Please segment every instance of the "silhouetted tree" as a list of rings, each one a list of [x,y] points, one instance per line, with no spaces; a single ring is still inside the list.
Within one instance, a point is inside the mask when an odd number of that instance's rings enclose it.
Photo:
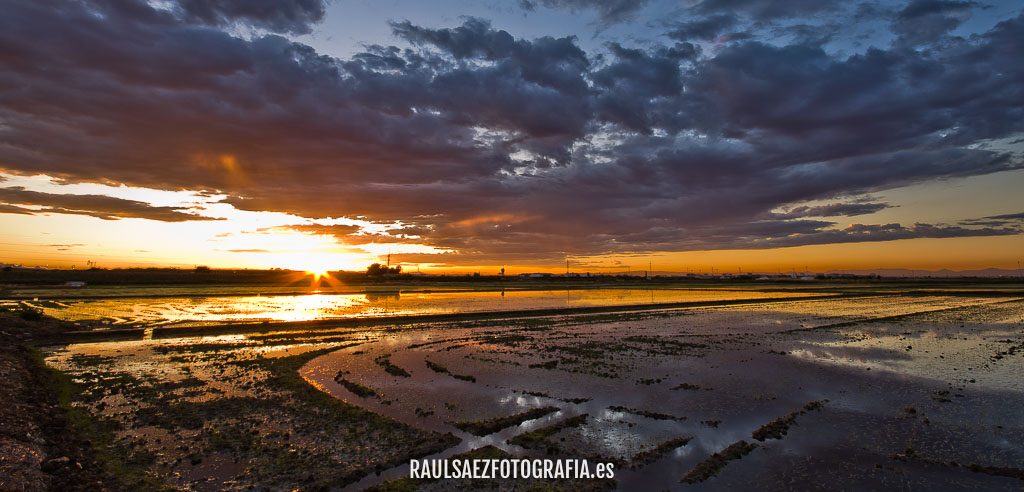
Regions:
[[[394,274],[396,275],[401,273],[401,265],[389,268],[378,263],[374,263],[367,267],[366,272],[367,276],[383,276],[389,274]]]

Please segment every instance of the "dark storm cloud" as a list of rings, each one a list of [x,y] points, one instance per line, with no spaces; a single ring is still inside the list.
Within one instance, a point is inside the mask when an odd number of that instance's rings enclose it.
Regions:
[[[702,0],[692,8],[693,11],[706,14],[729,13],[741,12],[756,20],[765,21],[783,18],[800,18],[834,11],[839,9],[846,3],[839,0],[774,0],[770,1],[762,0]]]
[[[800,24],[785,26],[781,26],[773,29],[773,33],[780,36],[788,36],[792,38],[794,44],[814,46],[821,46],[833,40],[840,28],[837,24],[829,23],[817,25],[809,24]]]
[[[957,27],[969,17],[971,9],[979,6],[977,2],[967,1],[945,0],[913,0],[906,5],[896,16],[893,22],[893,31],[909,44],[919,44],[933,42]]]
[[[711,40],[716,38],[728,30],[734,28],[739,22],[738,16],[730,13],[712,15],[706,18],[684,22],[679,24],[673,29],[667,33],[669,37],[683,41],[695,40]]]
[[[566,9],[571,11],[592,10],[597,13],[602,23],[611,24],[627,20],[646,6],[649,0],[520,0],[520,5],[524,10],[533,11],[538,4],[550,8]]]
[[[835,203],[813,206],[800,206],[789,209],[782,213],[773,215],[780,218],[821,217],[857,216],[871,214],[884,209],[892,207],[887,203],[856,202],[854,203]]]
[[[508,32],[501,30],[493,30],[489,21],[477,18],[470,18],[461,26],[454,28],[432,29],[415,25],[408,21],[390,23],[394,34],[415,44],[429,44],[437,47],[459,59],[477,57],[489,60],[503,59],[509,56],[516,47],[516,41]]]
[[[392,24],[394,34],[414,44],[433,46],[457,60],[455,64],[433,61],[428,75],[429,80],[423,80],[424,88],[413,88],[403,97],[410,106],[419,106],[443,112],[444,119],[461,127],[486,127],[515,133],[524,140],[521,145],[538,154],[546,162],[565,162],[567,155],[564,149],[573,140],[583,136],[590,117],[587,83],[585,77],[591,62],[571,37],[560,38],[544,37],[530,41],[516,40],[507,32],[493,29],[487,21],[470,17],[462,26],[450,29],[429,29],[402,22]],[[402,80],[404,76],[393,76],[392,82]],[[482,67],[472,62],[487,62]],[[412,96],[419,100],[408,100]]]
[[[493,29],[489,21],[470,17],[460,26],[455,28],[431,29],[413,25],[407,21],[392,23],[392,28],[395,35],[417,45],[429,45],[435,47],[459,60],[476,59],[497,63],[493,71],[474,66],[472,72],[463,72],[467,67],[437,67],[447,71],[440,76],[464,76],[478,79],[495,73],[509,79],[520,78],[525,82],[566,94],[583,95],[588,90],[583,76],[591,64],[585,52],[576,45],[574,37],[557,38],[547,37],[538,38],[531,41],[514,39],[507,31]]]
[[[471,259],[557,258],[565,254],[740,247],[755,240],[766,246],[924,237],[1013,233],[1016,227],[978,224],[902,225],[846,230],[831,221],[807,219],[871,214],[885,205],[847,199],[912,183],[1021,168],[1020,156],[984,143],[1024,133],[1024,19],[1018,15],[968,39],[943,35],[925,51],[901,42],[848,55],[834,54],[804,35],[785,42],[721,39],[711,48],[678,39],[642,47],[609,42],[606,54],[586,53],[574,37],[521,39],[476,18],[453,27],[433,28],[399,20],[391,26],[400,46],[373,45],[345,60],[324,56],[310,47],[273,34],[242,38],[173,12],[126,0],[116,4],[7,2],[0,25],[0,166],[16,173],[44,173],[71,181],[110,181],[167,189],[220,190],[240,209],[286,211],[312,217],[362,216],[372,221],[401,221],[409,232],[392,231],[396,241],[416,241],[460,251],[455,257]],[[738,2],[740,15],[779,20],[809,15],[780,13],[803,4]],[[818,3],[810,14],[829,12],[837,3]],[[721,14],[710,7],[724,2],[701,3],[709,18]],[[772,216],[772,210],[789,210],[789,217]],[[333,231],[344,240],[357,231]]]
[[[853,224],[841,229],[821,230],[779,237],[758,238],[753,236],[748,241],[740,242],[737,247],[746,248],[768,248],[841,243],[870,242],[925,238],[945,238],[1012,235],[1021,234],[1022,230],[1018,228],[967,228],[954,225],[939,225],[919,223],[906,226],[896,223],[888,224]]]
[[[1024,212],[1019,213],[1003,214],[971,219],[964,221],[964,225],[974,226],[995,227],[1020,226],[1024,226]]]
[[[241,24],[266,29],[273,32],[301,34],[310,32],[312,25],[322,21],[326,12],[325,2],[321,0],[175,0],[175,10],[180,12],[187,21],[203,23],[214,26],[231,26]]]
[[[18,213],[25,214],[52,213],[86,215],[108,220],[114,220],[124,218],[141,218],[169,222],[176,222],[196,220],[216,220],[210,218],[182,212],[172,207],[155,207],[143,202],[99,195],[53,194],[26,190],[20,187],[0,188],[0,213]],[[21,205],[39,207],[36,209],[17,207]]]
[[[689,43],[678,44],[675,49],[659,49],[651,51],[625,48],[613,43],[609,48],[614,58],[605,66],[592,72],[591,77],[596,87],[602,89],[594,98],[595,117],[605,121],[615,123],[630,130],[649,133],[657,126],[681,127],[688,125],[688,121],[681,124],[674,122],[679,103],[676,99],[682,91],[683,82],[680,60],[696,57],[699,50]]]
[[[1024,220],[1024,212],[1018,213],[997,215],[986,217],[987,219],[1004,220]]]

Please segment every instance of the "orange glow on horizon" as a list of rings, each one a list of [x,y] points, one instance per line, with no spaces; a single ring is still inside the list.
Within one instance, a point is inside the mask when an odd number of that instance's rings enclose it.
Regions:
[[[876,243],[854,243],[818,245],[762,250],[724,250],[569,256],[569,270],[574,273],[643,275],[649,268],[656,273],[732,273],[788,273],[794,271],[870,270],[875,269],[963,270],[998,268],[1016,271],[1024,248],[1024,235],[1009,236],[931,239],[913,239]],[[0,262],[54,268],[86,268],[86,260],[92,259],[105,268],[136,267],[177,267],[190,268],[196,265],[207,265],[214,268],[282,268],[324,277],[324,273],[336,271],[364,271],[369,264],[382,261],[381,255],[315,249],[305,250],[246,252],[211,255],[202,254],[147,256],[142,260],[133,257],[133,253],[114,250],[73,249],[67,252],[46,252],[45,245],[36,245],[36,249],[20,249],[4,255]],[[436,261],[412,261],[395,253],[391,264],[402,264],[404,272],[420,271],[425,274],[447,274],[460,275],[478,272],[485,275],[496,275],[503,266],[508,276],[531,272],[565,273],[565,260],[548,262],[512,261],[502,263],[489,259],[459,258],[459,254],[445,255]]]
[[[810,271],[901,269],[930,270],[968,270],[994,268],[1016,271],[1024,258],[1024,234],[842,243],[779,248],[664,252],[652,251],[583,254],[558,252],[559,246],[548,244],[526,245],[527,251],[510,251],[506,257],[470,242],[467,251],[458,251],[406,236],[390,239],[386,231],[403,225],[398,222],[377,222],[365,217],[307,217],[281,212],[241,210],[223,201],[224,196],[186,190],[164,190],[97,183],[66,184],[46,175],[17,175],[0,172],[4,185],[55,194],[103,195],[164,207],[178,208],[213,220],[167,222],[142,218],[103,219],[95,216],[55,213],[1,213],[0,224],[4,239],[0,246],[0,263],[65,269],[78,268],[163,267],[192,268],[198,265],[224,269],[259,269],[280,268],[312,274],[319,281],[327,271],[363,271],[373,262],[383,263],[389,254],[393,265],[402,265],[405,272],[460,275],[476,273],[496,276],[503,266],[507,276],[536,272],[565,273],[567,255],[572,273],[643,275],[648,269],[656,273],[783,273]],[[915,199],[880,212],[863,223],[911,223],[919,217],[933,223],[951,223],[968,218],[1014,211],[1000,204],[1006,192],[993,193],[995,201],[959,218],[937,204],[934,199],[952,192],[933,193],[931,187],[906,193]],[[469,228],[453,234],[472,238],[472,230],[541,219],[517,213],[486,213],[439,226],[431,240],[442,240],[448,226]],[[312,230],[308,226],[354,225],[368,234],[343,236]],[[241,171],[244,163],[233,156],[211,154],[204,164]],[[981,184],[991,189],[997,183],[1014,183],[1024,178],[1024,172],[995,176]],[[952,203],[968,202],[963,195],[954,195]],[[925,206],[915,205],[926,197]]]

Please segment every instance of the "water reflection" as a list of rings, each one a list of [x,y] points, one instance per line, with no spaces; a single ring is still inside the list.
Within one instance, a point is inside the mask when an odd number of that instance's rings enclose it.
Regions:
[[[694,309],[681,316],[608,320],[553,319],[527,329],[515,324],[427,324],[402,330],[359,330],[257,333],[205,337],[76,344],[50,354],[48,363],[105,392],[99,382],[139,381],[135,398],[151,398],[155,386],[177,404],[261,397],[274,386],[265,365],[247,363],[328,348],[297,370],[313,386],[347,403],[423,430],[454,433],[463,442],[431,456],[439,459],[491,444],[517,457],[557,456],[619,461],[616,477],[621,490],[689,489],[679,479],[741,439],[758,444],[758,450],[731,462],[701,488],[741,489],[755,482],[770,490],[836,488],[893,489],[892,476],[911,490],[1020,490],[1013,478],[974,472],[969,464],[1018,469],[1024,457],[1020,368],[1024,347],[1024,304],[989,298],[894,296],[887,297],[760,303]],[[317,294],[286,304],[302,314],[413,308],[443,298],[460,307],[471,305],[458,296],[394,292],[380,295],[354,294],[350,306],[339,307],[337,296]],[[100,395],[91,412],[130,423],[129,439],[148,442],[152,453],[175,453],[173,443],[194,438],[195,429],[155,430],[135,417],[141,406],[120,389]],[[324,446],[341,459],[384,442],[373,437],[314,439],[290,426],[296,413],[285,415],[273,405],[271,417],[259,419],[260,435],[290,431],[290,445],[305,452]],[[544,293],[476,292],[480,305],[504,302],[519,306],[540,298],[557,306],[663,294],[642,289],[636,293],[557,291]],[[463,431],[452,422],[484,422],[543,407],[559,410],[481,436]],[[781,435],[757,440],[755,433],[813,402],[826,402],[821,409],[798,414]],[[349,487],[355,491],[408,473],[403,465],[372,474]],[[530,446],[513,438],[545,427],[550,432]],[[210,298],[176,305],[181,314],[212,303]],[[227,483],[246,471],[231,469],[220,478]],[[207,471],[201,464],[182,473],[189,478]],[[360,396],[351,384],[374,390]],[[320,412],[313,424],[303,428],[320,429]],[[208,454],[202,463],[219,459]]]
[[[172,324],[189,325],[235,322],[283,321],[287,322],[371,316],[430,314],[600,306],[755,299],[806,296],[806,293],[775,293],[756,291],[683,289],[589,289],[585,290],[531,291],[460,291],[454,292],[396,291],[373,291],[346,294],[320,293],[301,295],[202,296],[124,299],[106,298],[70,300],[65,302],[45,301],[35,303],[49,315],[60,319],[106,325],[132,325],[151,326]]]

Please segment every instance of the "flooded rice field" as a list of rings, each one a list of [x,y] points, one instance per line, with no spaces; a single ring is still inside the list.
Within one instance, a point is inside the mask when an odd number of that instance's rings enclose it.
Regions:
[[[720,289],[626,289],[605,288],[601,289],[537,290],[384,291],[380,290],[352,293],[313,292],[279,294],[272,290],[267,294],[234,292],[229,295],[205,295],[201,292],[167,296],[145,289],[134,289],[131,295],[119,297],[102,294],[87,298],[47,296],[18,301],[23,304],[40,309],[48,316],[93,327],[149,326],[195,326],[242,322],[291,322],[368,317],[526,310],[604,306],[641,305],[815,296],[827,294]]]
[[[1024,485],[1024,300],[1019,296],[889,295],[767,302],[627,312],[310,331],[267,331],[216,336],[82,343],[50,349],[46,360],[80,385],[74,404],[107,431],[112,457],[138,482],[195,490],[304,489],[454,490],[482,486],[465,480],[418,481],[407,478],[410,458],[467,456],[584,458],[617,464],[614,481],[500,482],[483,485],[512,489],[729,490],[756,483],[763,489],[863,489],[1020,490]]]

